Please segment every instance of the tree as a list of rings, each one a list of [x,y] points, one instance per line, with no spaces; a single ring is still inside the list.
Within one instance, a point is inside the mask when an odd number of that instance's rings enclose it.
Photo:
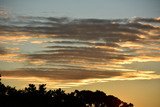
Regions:
[[[46,84],[41,84],[40,83],[38,92],[40,96],[44,96],[46,93]]]
[[[17,107],[94,107],[133,107],[133,104],[131,103],[128,104],[128,103],[122,101],[116,97],[112,95],[107,95],[103,92],[98,90],[94,92],[89,90],[84,90],[80,91],[76,90],[74,92],[68,93],[66,94],[64,90],[60,89],[52,90],[46,90],[46,84],[40,84],[38,90],[34,84],[29,84],[25,89],[19,90],[18,91],[15,87],[5,86],[0,80],[0,107],[12,107],[10,106]]]

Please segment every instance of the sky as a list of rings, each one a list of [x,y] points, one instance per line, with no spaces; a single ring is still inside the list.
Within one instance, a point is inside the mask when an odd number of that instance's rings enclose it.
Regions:
[[[101,90],[109,94],[113,94],[124,101],[133,103],[137,107],[159,107],[160,105],[159,99],[160,95],[159,91],[160,87],[159,83],[160,81],[160,7],[160,0],[0,0],[0,73],[2,76],[2,82],[8,85],[15,86],[19,89],[23,88],[30,83],[39,84],[46,83],[48,88],[49,89],[62,88],[68,92],[78,89],[81,90],[85,89],[94,90]]]

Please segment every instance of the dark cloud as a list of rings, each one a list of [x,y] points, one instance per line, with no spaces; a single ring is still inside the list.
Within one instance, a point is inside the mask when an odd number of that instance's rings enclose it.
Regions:
[[[130,23],[126,25],[128,26],[126,27],[133,27],[134,29],[141,30],[151,30],[158,29],[156,30],[160,29],[149,24],[145,24],[135,23]]]
[[[1,75],[3,76],[24,77],[36,77],[40,78],[43,77],[53,80],[74,80],[91,79],[93,78],[98,79],[105,78],[109,78],[117,76],[121,76],[122,74],[122,73],[114,71],[92,71],[88,70],[74,69],[49,69],[45,68],[47,69],[27,69],[12,71],[0,71]]]
[[[141,22],[154,23],[160,23],[160,19],[156,18],[144,18],[138,17],[134,19],[134,22]]]
[[[0,37],[8,43],[13,40],[7,39],[15,35],[14,39],[16,43],[18,41],[17,37],[23,37],[18,40],[21,41],[20,47],[27,46],[29,45],[32,51],[30,52],[26,52],[29,48],[25,48],[26,53],[20,53],[24,51],[22,48],[19,52],[18,56],[12,56],[17,57],[24,56],[25,68],[30,67],[34,69],[24,69],[12,71],[1,71],[2,75],[8,76],[29,77],[33,76],[36,77],[45,77],[50,79],[63,80],[78,80],[96,78],[100,79],[103,78],[110,78],[118,76],[122,76],[125,72],[123,70],[127,71],[129,70],[122,67],[121,63],[130,63],[133,61],[148,61],[149,57],[153,61],[158,61],[159,57],[159,34],[160,28],[153,24],[159,24],[159,19],[153,18],[148,19],[148,18],[122,19],[113,20],[99,19],[74,19],[62,17],[63,18],[49,17],[29,17],[21,16],[16,19],[0,20],[7,23],[0,23]],[[38,46],[41,47],[38,51],[34,51],[34,47],[33,43],[38,43]],[[1,46],[0,50],[0,54],[4,54],[6,51]],[[126,78],[136,78],[137,75],[127,75]],[[10,60],[8,55],[6,60]],[[40,36],[44,36],[44,38],[40,38]]]
[[[0,55],[3,54],[7,54],[7,50],[4,48],[0,46]]]
[[[31,60],[46,60],[51,63],[51,62],[53,63],[57,62],[62,63],[69,63],[73,61],[77,62],[81,60],[85,60],[87,62],[92,63],[105,62],[107,61],[108,63],[112,61],[113,60],[125,60],[134,56],[132,55],[126,55],[122,52],[117,51],[114,49],[110,48],[106,49],[108,48],[103,49],[99,48],[92,47],[94,48],[80,47],[76,47],[54,46],[50,46],[51,50],[47,50],[43,52],[46,52],[42,54],[32,54],[28,55],[28,58]]]
[[[136,34],[143,33],[136,29],[138,29],[140,28],[144,30],[147,28],[154,28],[153,26],[145,25],[138,23],[129,23],[129,20],[125,19],[114,20],[96,19],[76,19],[62,18],[56,18],[52,17],[48,18],[38,17],[26,17],[28,18],[21,17],[16,20],[10,21],[9,21],[13,26],[12,30],[17,30],[26,32],[37,33],[53,34],[66,35],[81,35],[88,36],[93,35],[91,36],[98,35],[102,35],[100,36],[106,35],[104,36],[109,35],[113,33],[118,33],[122,32]],[[21,26],[18,24],[21,24],[25,26]],[[6,26],[1,26],[4,27]],[[41,26],[42,25],[44,26]]]

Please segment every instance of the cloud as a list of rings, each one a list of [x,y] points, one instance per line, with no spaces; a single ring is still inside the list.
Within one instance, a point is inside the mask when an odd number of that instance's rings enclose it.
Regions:
[[[19,36],[15,35],[17,36],[0,36],[1,43],[2,42],[7,42],[5,41],[10,42],[8,41],[14,42],[14,41],[18,42],[22,42],[26,41],[31,38],[31,37],[23,35]]]
[[[31,41],[32,44],[42,44],[44,42],[42,41]]]
[[[15,51],[18,49],[16,48],[8,48],[0,47],[0,61],[9,62],[24,62],[25,58],[21,56],[23,56],[23,55],[15,53],[11,53],[8,51]]]
[[[93,78],[107,78],[116,76],[120,76],[121,74],[120,72],[108,71],[95,71],[83,70],[83,71],[80,69],[65,69],[67,70],[59,69],[48,69],[50,68],[42,69],[43,68],[39,69],[28,69],[30,68],[16,71],[4,71],[0,73],[5,76],[9,76],[26,77],[43,77],[51,79],[60,80],[77,80]]]
[[[0,56],[2,54],[6,54],[7,53],[6,49],[5,49],[2,47],[0,47]]]
[[[0,61],[11,62],[23,62],[27,59],[20,54],[18,54],[12,53],[14,54],[9,53],[7,54],[0,54]]]
[[[136,69],[129,69],[125,68],[124,64],[131,64],[136,61],[140,63],[140,62],[159,61],[160,57],[160,38],[159,34],[160,30],[159,23],[159,18],[142,18],[120,19],[111,20],[103,19],[80,19],[49,17],[30,17],[23,16],[14,18],[16,19],[5,20],[6,23],[0,23],[0,42],[5,48],[0,47],[0,61],[11,62],[22,62],[25,64],[20,70],[10,71],[4,71],[2,72],[5,77],[21,77],[32,78],[30,77],[39,78],[47,78],[47,81],[60,81],[66,85],[71,85],[91,83],[95,81],[99,81],[99,82],[111,80],[120,80],[151,79],[155,79],[159,78],[158,72],[147,73],[143,72],[137,73]],[[14,50],[18,49],[18,51]]]
[[[8,19],[10,16],[9,11],[6,9],[2,7],[0,7],[0,17],[1,21],[3,19]]]
[[[132,21],[137,22],[141,22],[154,23],[160,23],[160,18],[159,17],[155,18],[145,18],[137,17],[132,19],[134,20]]]
[[[48,87],[51,88],[64,88],[76,86],[83,85],[100,82],[118,81],[123,80],[142,80],[155,79],[159,79],[160,77],[160,75],[157,74],[153,71],[136,71],[130,72],[108,71],[93,71],[76,69],[66,69],[65,71],[61,69],[31,69],[27,68],[29,69],[24,69],[13,71],[0,71],[1,74],[3,79],[11,79],[20,80],[38,83],[38,84],[47,83]]]

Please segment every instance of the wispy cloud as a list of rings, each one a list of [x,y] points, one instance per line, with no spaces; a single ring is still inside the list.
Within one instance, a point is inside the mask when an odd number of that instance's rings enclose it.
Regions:
[[[6,79],[18,79],[30,82],[34,82],[38,84],[41,84],[45,82],[49,87],[50,88],[58,88],[60,87],[65,88],[69,87],[74,86],[84,85],[99,82],[105,82],[121,80],[142,80],[159,79],[160,77],[160,75],[158,75],[153,71],[131,71],[133,72],[129,71],[121,72],[113,70],[107,71],[93,71],[77,69],[51,69],[45,68],[47,69],[42,68],[44,69],[24,69],[13,71],[0,71],[0,73],[4,76],[1,78]]]
[[[3,19],[8,19],[10,16],[10,14],[8,10],[3,7],[0,7],[0,17],[1,21]]]
[[[41,78],[47,78],[49,82],[55,80],[60,81],[67,86],[73,86],[77,84],[82,84],[91,83],[96,81],[100,82],[111,80],[124,80],[147,79],[155,79],[160,78],[159,74],[153,71],[143,71],[137,72],[136,68],[134,69],[129,69],[125,68],[124,64],[131,64],[134,62],[141,62],[160,61],[160,26],[159,28],[160,22],[159,18],[142,18],[120,19],[115,20],[97,19],[73,19],[69,18],[41,17],[27,17],[23,16],[12,19],[5,20],[5,23],[0,23],[0,44],[2,44],[4,48],[0,47],[0,61],[13,62],[17,62],[21,61],[26,64],[20,70],[6,71],[1,70],[1,73],[6,77],[24,77],[28,78],[32,77]],[[2,21],[4,22],[4,20],[0,19]],[[17,51],[13,51],[17,49]]]

